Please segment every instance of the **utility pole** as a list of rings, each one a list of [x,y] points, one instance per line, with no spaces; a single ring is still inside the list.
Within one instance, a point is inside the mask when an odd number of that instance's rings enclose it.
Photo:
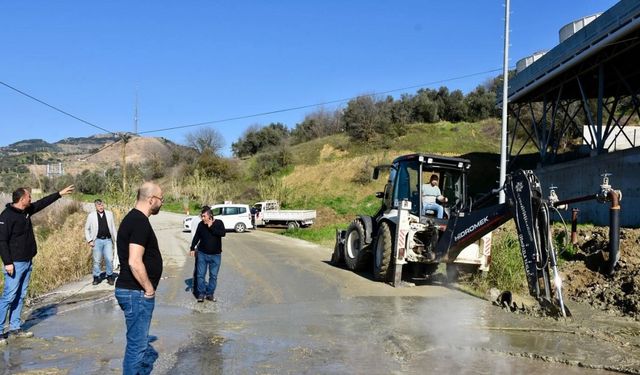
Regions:
[[[36,179],[38,183],[38,186],[41,191],[43,191],[42,181],[38,172],[38,167],[36,163],[37,152],[37,148],[36,150],[36,153],[34,153],[32,163],[33,161],[33,167],[32,165],[33,172],[35,175]]]
[[[508,106],[508,62],[509,40],[509,26],[510,4],[510,0],[505,0],[505,18],[504,41],[503,77],[502,109],[502,120],[501,143],[500,173],[499,188],[503,187],[506,180],[507,156],[507,126],[508,116],[507,112]],[[504,190],[501,190],[499,194],[499,203],[504,203],[506,199]]]
[[[130,137],[130,133],[122,132],[124,133],[120,133],[120,135],[122,142],[122,190],[125,195],[126,195],[127,191],[127,184],[126,161],[126,145]]]
[[[135,99],[134,119],[134,134],[138,134],[138,90],[136,86]]]

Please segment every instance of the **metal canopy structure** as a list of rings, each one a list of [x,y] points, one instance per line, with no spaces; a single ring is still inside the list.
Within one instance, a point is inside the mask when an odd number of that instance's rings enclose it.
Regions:
[[[583,137],[585,143],[589,144],[592,154],[606,153],[605,141],[626,136],[622,131],[634,114],[640,117],[640,0],[622,0],[511,79],[508,94],[508,109],[510,117],[508,149],[510,155],[519,155],[528,142],[532,142],[539,151],[542,164],[553,163],[564,136],[570,131],[578,130],[583,135],[583,125],[588,125],[590,138]],[[517,132],[525,138],[519,150],[513,150]]]

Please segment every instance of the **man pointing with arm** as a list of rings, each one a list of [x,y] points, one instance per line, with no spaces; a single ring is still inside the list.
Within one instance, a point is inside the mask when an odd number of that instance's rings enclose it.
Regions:
[[[50,205],[63,196],[73,192],[75,186],[71,185],[58,192],[54,193],[35,202],[31,203],[31,190],[27,188],[18,188],[12,194],[12,203],[7,204],[5,209],[0,215],[0,257],[2,258],[4,279],[4,290],[0,302],[0,344],[6,344],[7,337],[32,337],[33,333],[21,329],[20,315],[29,284],[33,265],[32,261],[37,253],[37,246],[30,217]],[[1,333],[4,328],[8,315],[9,327],[7,333]]]

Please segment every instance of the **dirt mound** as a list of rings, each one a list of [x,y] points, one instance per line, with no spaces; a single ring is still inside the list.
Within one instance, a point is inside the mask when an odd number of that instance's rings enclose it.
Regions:
[[[564,286],[564,296],[573,300],[586,303],[596,308],[632,317],[640,321],[640,229],[622,229],[620,236],[620,257],[614,276],[606,276],[603,271],[608,255],[608,228],[593,228],[579,231],[578,251],[570,260],[563,263],[560,270],[565,279]]]
[[[126,162],[129,164],[138,164],[153,158],[158,158],[162,160],[169,158],[171,153],[171,148],[161,138],[149,137],[131,137],[126,144]],[[107,164],[117,164],[121,162],[122,158],[122,140],[118,142],[108,145],[96,153],[87,158],[87,162]]]
[[[121,165],[123,153],[122,145],[122,141],[119,141],[107,144],[97,151],[86,155],[70,155],[64,158],[64,168],[65,172],[75,175],[86,169],[91,170],[101,170]],[[133,136],[128,141],[126,145],[125,155],[127,164],[142,164],[147,161],[154,160],[166,163],[171,159],[174,145],[162,138]],[[40,173],[45,173],[45,166],[38,166]]]

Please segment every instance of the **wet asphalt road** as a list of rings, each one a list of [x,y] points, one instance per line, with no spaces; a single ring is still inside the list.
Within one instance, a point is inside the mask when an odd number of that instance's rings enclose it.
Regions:
[[[448,373],[467,374],[526,374],[537,372],[552,374],[597,374],[615,370],[640,373],[640,325],[636,322],[611,318],[582,307],[573,307],[574,318],[565,322],[511,314],[478,299],[440,285],[423,285],[398,289],[327,264],[332,250],[266,232],[229,233],[223,243],[224,251],[216,295],[218,302],[197,303],[188,289],[193,269],[193,259],[186,256],[190,234],[181,232],[181,215],[163,213],[152,218],[165,260],[164,277],[159,286],[151,333],[158,338],[152,344],[160,354],[154,365],[154,373],[163,374],[400,374]],[[37,338],[14,340],[0,350],[0,374],[31,373],[95,374],[120,373],[124,346],[124,318],[106,282],[94,288],[88,278],[72,285],[31,307],[25,327],[33,331]]]

